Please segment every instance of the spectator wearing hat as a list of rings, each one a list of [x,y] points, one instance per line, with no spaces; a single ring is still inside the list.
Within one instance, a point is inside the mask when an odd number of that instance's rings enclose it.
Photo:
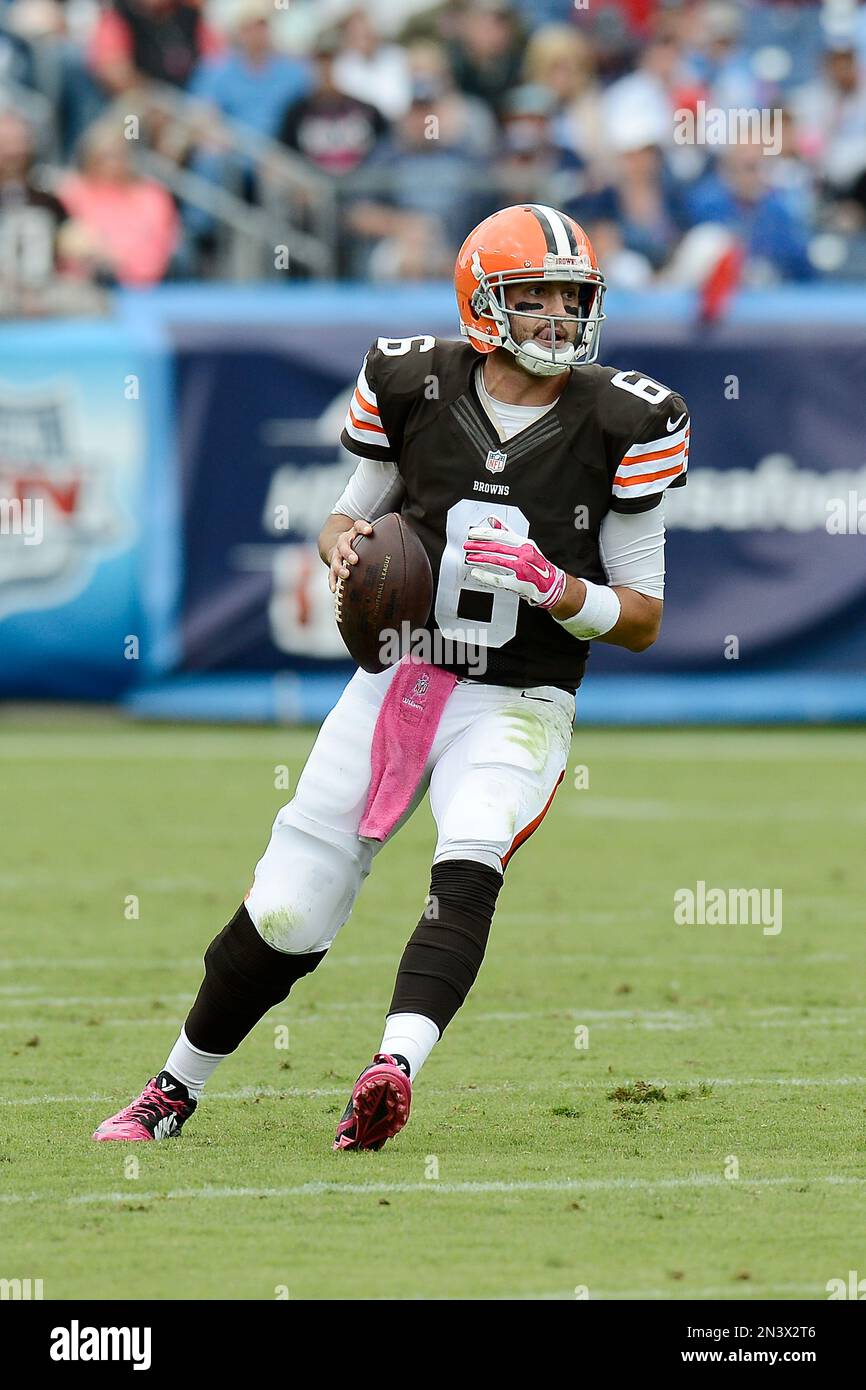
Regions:
[[[196,122],[197,136],[190,162],[191,171],[212,183],[234,191],[239,196],[251,202],[258,201],[258,176],[255,164],[248,156],[230,152],[221,118],[236,121],[263,136],[276,139],[285,108],[305,95],[311,89],[313,78],[309,62],[276,50],[272,35],[273,6],[266,0],[237,0],[230,17],[230,43],[227,52],[200,62],[189,85],[189,95],[201,103],[201,112]],[[186,205],[183,211],[185,225],[194,238],[208,237],[216,226],[212,215],[202,208]]]
[[[496,169],[503,205],[537,201],[557,208],[573,200],[585,187],[584,164],[572,151],[556,144],[553,123],[557,107],[556,100],[549,88],[536,84],[525,84],[514,89],[504,97],[501,109],[502,146]]]
[[[273,4],[266,0],[239,0],[232,12],[229,46],[226,52],[202,60],[196,67],[189,86],[190,95],[207,104],[213,117],[223,116],[235,120],[266,136],[276,136],[285,108],[309,93],[313,80],[311,67],[307,60],[276,50],[272,33]]]
[[[315,70],[312,88],[307,94],[289,105],[282,115],[277,138],[288,148],[299,154],[316,170],[337,179],[352,173],[365,162],[388,131],[388,122],[378,107],[342,91],[336,81],[335,65],[341,46],[340,36],[331,30],[319,36],[314,47]]]

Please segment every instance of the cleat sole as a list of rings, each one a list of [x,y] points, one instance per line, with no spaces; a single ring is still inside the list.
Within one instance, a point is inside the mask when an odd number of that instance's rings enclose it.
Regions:
[[[351,1137],[344,1135],[335,1140],[333,1149],[379,1150],[387,1139],[394,1137],[407,1123],[410,1107],[409,1081],[400,1073],[380,1075],[363,1078],[356,1086],[353,1096],[353,1110],[354,1132]]]

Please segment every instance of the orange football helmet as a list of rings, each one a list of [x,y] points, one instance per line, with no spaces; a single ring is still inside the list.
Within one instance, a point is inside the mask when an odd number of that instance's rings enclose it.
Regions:
[[[591,244],[582,227],[564,214],[544,205],[527,204],[508,207],[488,217],[469,234],[458,254],[455,269],[455,283],[462,333],[479,353],[489,353],[499,346],[509,350],[526,370],[539,375],[556,375],[574,366],[591,363],[597,358],[606,284]],[[517,343],[511,334],[510,315],[518,312],[505,307],[505,285],[543,281],[570,281],[579,285],[578,334],[575,343],[557,344],[554,335],[556,322],[575,322],[575,315],[522,314],[518,316],[544,318],[550,323],[552,343],[549,349],[534,340]]]

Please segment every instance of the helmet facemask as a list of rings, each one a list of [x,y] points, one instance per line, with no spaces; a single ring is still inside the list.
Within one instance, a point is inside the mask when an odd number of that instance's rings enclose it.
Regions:
[[[573,263],[569,266],[562,265],[564,257],[544,257],[557,263],[534,271],[528,268],[525,274],[516,275],[512,272],[485,274],[478,261],[472,266],[479,284],[471,299],[471,309],[481,317],[493,320],[499,332],[495,335],[471,329],[471,336],[507,349],[524,368],[532,374],[545,376],[558,375],[572,367],[590,364],[597,358],[601,325],[605,317],[602,307],[606,285],[600,271],[582,263],[586,257],[567,258]],[[580,286],[577,309],[561,316],[506,307],[505,299],[506,286],[534,285],[544,281],[574,283]],[[532,337],[518,343],[511,332],[511,316],[542,321],[549,324],[551,338],[549,347]],[[556,341],[557,325],[577,323],[576,341]]]

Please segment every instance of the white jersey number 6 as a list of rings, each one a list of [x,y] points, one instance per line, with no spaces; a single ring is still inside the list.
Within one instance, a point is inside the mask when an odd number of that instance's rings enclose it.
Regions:
[[[472,526],[483,522],[493,514],[520,536],[529,537],[529,521],[518,507],[491,500],[463,499],[452,506],[447,515],[446,546],[441,560],[434,612],[437,623],[446,638],[473,645],[494,648],[502,647],[516,635],[520,599],[518,594],[507,590],[489,588],[472,579],[466,566],[463,545]],[[461,591],[487,594],[493,601],[489,621],[458,618],[458,608]]]

